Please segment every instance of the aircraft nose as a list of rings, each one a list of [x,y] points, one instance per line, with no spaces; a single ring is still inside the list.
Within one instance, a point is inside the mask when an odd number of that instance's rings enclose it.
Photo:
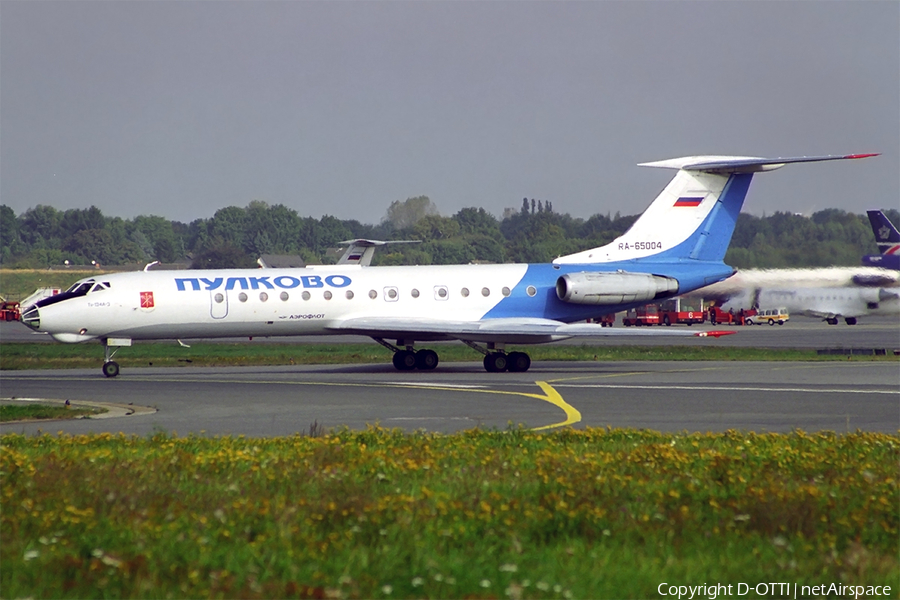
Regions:
[[[40,314],[38,306],[32,306],[22,315],[21,320],[27,326],[35,330],[40,330]]]

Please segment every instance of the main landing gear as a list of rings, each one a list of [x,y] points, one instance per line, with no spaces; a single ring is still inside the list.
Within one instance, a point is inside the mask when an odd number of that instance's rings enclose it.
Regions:
[[[504,349],[504,344],[500,343],[488,343],[486,349],[471,341],[463,340],[464,343],[484,355],[483,363],[486,371],[491,372],[501,372],[505,371],[514,372],[525,372],[530,368],[531,362],[530,356],[526,353],[522,352],[514,352],[506,353]]]
[[[829,317],[824,320],[830,325],[837,325],[839,321],[839,316]],[[847,317],[844,319],[847,325],[857,325],[857,317]]]
[[[374,340],[393,352],[393,364],[397,370],[403,371],[420,370],[433,370],[439,363],[438,353],[430,349],[414,350],[414,342],[400,339],[396,346],[380,338],[373,337]],[[523,352],[504,352],[502,344],[489,343],[487,349],[473,342],[462,340],[468,345],[484,355],[484,369],[489,372],[525,372],[530,368],[531,362],[529,355]]]
[[[515,372],[525,372],[530,368],[531,360],[528,354],[521,352],[512,352],[508,353],[498,352],[492,352],[485,355],[484,360],[484,366],[487,372],[500,372],[504,371]]]
[[[439,358],[436,352],[425,349],[417,351],[409,350],[398,350],[393,354],[393,365],[399,370],[412,370],[416,369],[425,370],[433,370],[438,364]]]
[[[414,350],[413,342],[407,343],[403,340],[398,340],[396,346],[387,342],[383,338],[372,337],[375,341],[392,351],[394,353],[392,362],[396,369],[402,371],[409,371],[417,369],[422,370],[432,370],[436,368],[439,362],[438,354],[434,350],[424,349],[417,351]]]

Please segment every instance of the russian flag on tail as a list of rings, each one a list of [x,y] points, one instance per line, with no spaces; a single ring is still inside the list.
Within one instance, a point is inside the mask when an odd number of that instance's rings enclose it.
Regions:
[[[699,206],[703,199],[703,197],[679,197],[674,204],[675,207],[695,207]]]

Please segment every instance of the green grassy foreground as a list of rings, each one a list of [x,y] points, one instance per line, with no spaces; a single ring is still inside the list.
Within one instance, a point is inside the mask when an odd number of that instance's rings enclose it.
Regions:
[[[659,583],[796,582],[800,584],[896,585],[900,578],[900,522],[897,466],[900,436],[880,434],[661,434],[644,431],[591,429],[538,433],[516,430],[445,435],[374,430],[267,439],[112,435],[0,436],[0,552],[0,596],[55,598],[105,597],[376,598],[656,598]]]
[[[390,363],[390,353],[376,344],[290,344],[253,342],[249,343],[193,343],[189,349],[173,343],[144,343],[121,349],[114,359],[123,367],[156,366],[260,366],[265,365]],[[663,360],[691,361],[702,360],[734,361],[847,361],[846,355],[818,356],[815,350],[773,349],[697,346],[598,346],[549,345],[523,347],[535,361],[606,361]],[[102,364],[103,350],[99,344],[3,343],[0,347],[0,369],[93,368]],[[461,344],[447,344],[440,347],[441,361],[446,362],[468,362],[481,360],[479,355]],[[900,362],[900,356],[853,356],[853,360],[872,360]]]

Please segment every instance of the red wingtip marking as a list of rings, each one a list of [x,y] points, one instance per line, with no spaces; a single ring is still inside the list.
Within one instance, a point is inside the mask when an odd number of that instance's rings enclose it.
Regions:
[[[881,154],[879,153],[865,153],[861,154],[852,154],[847,156],[846,158],[849,159],[858,159],[870,157],[878,156]]]
[[[717,338],[721,336],[730,335],[737,333],[736,331],[709,331],[707,332],[700,332],[694,335],[700,337],[713,337]]]

